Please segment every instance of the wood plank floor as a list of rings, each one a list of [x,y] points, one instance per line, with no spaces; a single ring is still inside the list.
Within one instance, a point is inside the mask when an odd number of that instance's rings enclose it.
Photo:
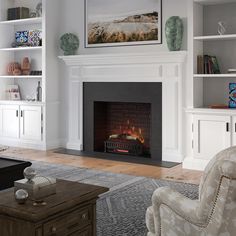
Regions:
[[[165,179],[182,182],[190,183],[199,184],[202,172],[183,169],[181,165],[171,168],[163,168],[155,166],[146,165],[121,162],[85,157],[74,156],[54,153],[53,151],[42,151],[26,149],[16,148],[9,148],[9,149],[1,153],[2,155],[12,157],[48,162],[49,163],[62,164],[71,166],[89,168],[117,173],[121,173],[139,176],[143,176],[152,178]]]

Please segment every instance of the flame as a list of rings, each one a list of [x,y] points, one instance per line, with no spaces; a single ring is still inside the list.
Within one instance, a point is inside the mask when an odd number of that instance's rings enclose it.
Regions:
[[[130,124],[130,120],[127,120],[126,125],[123,126],[123,128],[120,124],[119,128],[119,132],[118,130],[119,134],[122,134],[128,136],[126,137],[130,136],[132,139],[137,140],[139,140],[143,145],[145,142],[145,140],[142,134],[142,130],[141,128],[137,128],[134,126],[131,127]]]

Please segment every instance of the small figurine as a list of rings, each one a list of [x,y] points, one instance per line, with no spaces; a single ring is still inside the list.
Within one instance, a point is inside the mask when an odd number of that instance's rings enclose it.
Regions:
[[[24,75],[30,75],[30,69],[31,65],[30,64],[28,56],[27,58],[26,56],[23,60],[21,68],[23,76]]]

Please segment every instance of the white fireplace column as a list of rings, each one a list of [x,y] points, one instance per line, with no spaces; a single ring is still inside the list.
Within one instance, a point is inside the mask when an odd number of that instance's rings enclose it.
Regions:
[[[162,82],[162,161],[182,162],[183,158],[183,126],[182,122],[183,118],[183,95],[182,90],[184,77],[186,52],[182,51],[176,52],[137,54],[110,54],[102,55],[100,54],[92,55],[63,56],[59,58],[64,60],[69,70],[69,77],[68,81],[69,85],[69,97],[68,132],[67,149],[83,150],[83,82]]]

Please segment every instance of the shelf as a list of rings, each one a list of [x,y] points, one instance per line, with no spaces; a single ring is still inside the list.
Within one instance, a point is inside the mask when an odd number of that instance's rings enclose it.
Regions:
[[[42,23],[42,18],[40,17],[36,17],[38,18],[32,18],[22,19],[16,20],[4,21],[0,21],[0,24],[9,25],[21,25],[38,24]]]
[[[45,103],[43,102],[34,101],[20,100],[14,100],[16,101],[12,100],[0,100],[0,104],[9,105],[33,105],[37,106],[41,105],[45,105]]]
[[[0,48],[0,51],[31,51],[38,50],[42,50],[42,46],[36,46],[38,47],[31,46],[33,47],[23,47],[9,48]]]
[[[194,76],[192,77],[197,78],[236,78],[236,74],[194,74]]]
[[[223,115],[236,115],[236,109],[232,108],[217,109],[211,108],[200,107],[198,108],[186,108],[185,111],[186,113],[195,114],[206,114]]]
[[[210,41],[225,40],[232,40],[236,39],[236,34],[230,34],[226,35],[218,35],[204,36],[200,36],[194,37],[194,40],[205,41]]]
[[[235,3],[236,1],[234,0],[194,0],[194,2],[199,3],[203,5],[211,5],[220,4]]]
[[[5,76],[0,76],[0,78],[4,78],[9,79],[7,78],[12,79],[42,79],[42,76],[35,76],[31,75],[27,76],[20,75],[22,76],[11,76],[5,75],[7,76],[3,75]]]

